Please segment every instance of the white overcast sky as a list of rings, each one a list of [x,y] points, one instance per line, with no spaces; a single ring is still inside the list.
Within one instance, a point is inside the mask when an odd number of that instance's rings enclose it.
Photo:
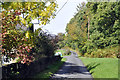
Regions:
[[[65,29],[67,24],[73,16],[75,14],[77,5],[82,2],[86,2],[87,4],[87,0],[68,0],[67,4],[63,7],[59,13],[55,16],[56,17],[49,22],[51,23],[46,25],[42,28],[44,31],[48,30],[51,34],[55,34],[60,33],[60,32],[65,33]],[[57,11],[64,5],[67,0],[57,0],[57,3],[59,8],[57,8]],[[33,29],[36,29],[40,27],[39,25],[35,25],[35,28]]]

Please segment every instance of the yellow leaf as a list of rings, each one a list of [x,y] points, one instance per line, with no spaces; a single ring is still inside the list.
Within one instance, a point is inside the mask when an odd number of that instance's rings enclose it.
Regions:
[[[29,32],[27,30],[26,37],[29,38],[30,38]]]

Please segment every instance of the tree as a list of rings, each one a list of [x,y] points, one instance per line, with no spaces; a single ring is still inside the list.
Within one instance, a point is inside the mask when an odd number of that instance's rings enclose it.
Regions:
[[[33,34],[29,32],[26,34],[30,37],[26,37],[25,34],[26,31],[24,31],[21,29],[17,30],[16,27],[16,25],[24,26],[23,25],[27,27],[30,27],[32,25],[31,20],[37,18],[37,16],[40,21],[41,22],[39,23],[44,25],[50,21],[49,19],[54,16],[54,13],[56,10],[57,5],[56,2],[54,2],[47,1],[45,2],[3,2],[2,5],[2,26],[1,24],[2,30],[2,54],[5,55],[6,55],[11,58],[19,57],[20,60],[18,60],[22,63],[27,63],[28,61],[28,63],[34,60],[33,55],[29,53],[32,48],[34,47],[34,43],[33,40],[34,42]],[[49,5],[45,5],[48,3],[47,2],[51,2],[50,3]],[[24,15],[24,18],[20,16],[20,15]]]
[[[57,41],[58,48],[63,48],[65,45],[65,34],[63,33],[59,33],[57,34],[58,42]]]
[[[99,49],[103,49],[107,47],[113,46],[117,46],[120,42],[119,38],[120,39],[117,35],[120,34],[119,31],[120,33],[120,26],[119,24],[120,22],[118,22],[120,19],[119,15],[118,17],[119,13],[118,13],[120,10],[119,11],[120,7],[120,5],[119,7],[120,2],[111,3],[109,2],[88,2],[87,5],[88,10],[89,8],[90,24],[90,29],[89,27],[90,35],[89,33],[90,37],[90,39],[88,42],[87,40],[85,44],[82,48],[84,51],[84,53],[90,53],[90,54],[94,51],[98,50]],[[116,29],[115,27],[116,25]]]
[[[99,49],[103,49],[107,47],[116,46],[120,44],[120,36],[119,38],[120,32],[120,2],[111,3],[109,2],[89,2],[86,4],[82,3],[77,6],[77,11],[78,11],[74,16],[69,22],[67,25],[66,30],[67,34],[66,38],[67,44],[69,47],[75,47],[76,43],[77,44],[76,48],[79,48],[79,50],[84,56],[84,53],[88,53],[90,54],[94,51]],[[87,39],[88,37],[88,41]]]
[[[104,48],[104,47],[116,44],[120,43],[119,42],[119,37],[117,36],[119,33],[119,29],[120,31],[119,26],[120,26],[118,20],[119,22],[120,18],[118,15],[120,14],[117,12],[120,12],[120,5],[119,7],[120,2],[110,3],[100,2],[102,3],[87,3],[90,5],[90,9],[92,17],[91,19],[90,26],[91,27],[90,30],[90,39],[93,40],[91,41],[95,43],[98,48]],[[116,29],[115,27],[116,25]]]
[[[67,40],[71,42],[70,43],[72,42],[71,47],[73,44],[73,47],[78,48],[80,49],[85,43],[85,42],[87,39],[87,28],[88,24],[87,11],[87,7],[84,5],[86,5],[84,2],[80,4],[77,6],[77,11],[78,11],[70,21],[67,25],[66,30],[66,31],[68,35],[69,40]]]

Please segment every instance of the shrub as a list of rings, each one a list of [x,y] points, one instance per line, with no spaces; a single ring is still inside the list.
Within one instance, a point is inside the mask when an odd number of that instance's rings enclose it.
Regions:
[[[85,53],[84,55],[85,57],[89,57],[102,58],[106,57],[107,58],[117,58],[119,52],[118,49],[119,51],[119,46],[115,47],[110,47],[103,49],[98,49],[90,53],[91,54]]]
[[[34,46],[34,51],[36,54],[36,58],[39,58],[43,56],[53,56],[54,55],[54,51],[58,48],[55,47],[57,47],[57,43],[55,42],[53,38],[52,39],[50,38],[49,37],[46,33],[40,33],[40,35],[36,37],[34,42],[35,48]]]
[[[96,46],[94,43],[93,44],[91,40],[87,40],[89,41],[86,41],[86,43],[82,48],[82,53],[90,53],[98,48]]]

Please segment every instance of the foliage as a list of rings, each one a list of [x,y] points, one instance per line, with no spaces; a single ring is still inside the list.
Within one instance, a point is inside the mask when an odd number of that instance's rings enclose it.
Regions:
[[[120,7],[120,2],[110,3],[100,2],[102,3],[88,3],[87,6],[90,10],[90,13],[92,17],[90,19],[90,40],[86,42],[85,47],[84,45],[83,49],[86,49],[86,55],[87,53],[91,53],[90,55],[93,57],[117,57],[118,53],[118,52],[111,51],[111,49],[106,49],[106,47],[110,47],[113,46],[117,48],[113,50],[118,51],[117,45],[118,46],[120,44],[120,40],[118,39],[120,39],[119,34],[120,36],[120,17],[118,17],[119,13],[118,13],[120,10],[118,10]],[[91,45],[86,45],[89,44]],[[99,50],[96,50],[97,49]]]
[[[75,50],[75,49],[79,49],[80,53],[82,50],[80,49],[84,46],[87,39],[87,33],[88,19],[87,14],[88,16],[87,7],[85,5],[84,1],[83,3],[79,4],[77,7],[77,11],[78,11],[74,16],[69,22],[67,25],[66,30],[67,33],[66,40],[65,40],[67,44],[65,45],[69,47],[70,47]]]
[[[11,14],[11,11],[15,12],[19,15],[24,14],[24,17],[26,18],[19,17],[21,16],[16,16],[15,20],[22,20],[20,21],[24,24],[26,24],[30,25],[31,19],[35,19],[35,18],[39,17],[40,22],[41,20],[40,24],[44,24],[44,25],[48,22],[50,17],[56,15],[54,13],[56,10],[57,5],[56,2],[46,1],[45,2],[41,1],[42,2],[6,2],[2,3],[2,5],[3,11],[7,12],[7,15]],[[50,3],[48,6],[47,3],[50,2]]]
[[[90,27],[90,39],[95,45],[96,43],[97,48],[105,48],[106,46],[110,46],[115,44],[119,44],[120,43],[120,39],[119,41],[120,37],[118,36],[120,33],[120,17],[118,15],[120,14],[118,13],[120,10],[119,11],[120,6],[120,2],[112,3],[107,3],[101,2],[103,3],[92,3],[88,6],[92,7],[95,6],[98,8],[92,9],[90,7],[92,18],[91,16]]]
[[[35,20],[33,19],[38,18],[40,20],[40,24],[42,24],[44,25],[50,21],[49,19],[54,16],[54,13],[56,10],[57,5],[56,2],[52,2],[48,1],[44,2],[40,1],[42,2],[3,2],[2,5],[2,14],[1,12],[2,18],[2,26],[1,24],[2,30],[2,53],[3,55],[7,55],[8,58],[13,58],[19,57],[19,62],[24,63],[28,63],[33,61],[34,59],[33,55],[30,50],[34,50],[32,49],[34,46],[34,34],[30,31],[25,31],[23,30],[27,27],[31,27],[32,25],[31,20]],[[51,3],[49,5],[45,5],[49,2]],[[20,27],[18,30],[16,27],[16,26]],[[24,18],[20,16],[24,15]]]
[[[58,62],[59,61],[60,63],[61,57],[59,56],[51,56],[49,57],[39,58],[39,60],[32,62],[30,63],[32,64],[26,65],[28,64],[17,63],[11,64],[4,66],[2,66],[2,73],[3,77],[1,78],[5,78],[3,79],[8,78],[12,79],[15,78],[24,78],[22,79],[29,78],[33,78],[31,77],[43,71],[44,69],[45,71],[47,67],[51,64],[55,63],[57,61]]]
[[[31,62],[33,59],[33,55],[32,57],[30,53],[29,55],[29,53],[33,46],[32,44],[34,43],[24,36],[26,34],[23,32],[20,31],[22,30],[16,30],[16,23],[18,23],[18,21],[13,20],[17,14],[16,12],[11,12],[12,15],[5,15],[8,13],[4,12],[6,13],[2,13],[2,23],[1,28],[2,26],[2,54],[8,56],[6,57],[10,57],[14,59],[15,57],[19,57],[19,61],[21,61],[21,63]]]
[[[37,58],[35,59],[37,59],[43,56],[53,56],[54,54],[54,52],[57,48],[57,42],[55,41],[56,39],[51,38],[50,40],[50,35],[47,35],[47,34],[43,32],[39,32],[39,34],[38,33],[37,31],[34,33],[39,35],[36,35],[35,39],[34,40],[34,47],[35,45],[34,49],[34,53],[36,53],[35,57],[36,55]],[[40,29],[39,31],[41,31]]]
[[[120,15],[120,2],[116,2],[112,3],[108,2],[88,2],[87,4],[83,3],[82,3],[77,6],[77,12],[74,16],[69,22],[66,27],[66,32],[67,34],[65,35],[64,42],[65,46],[71,47],[72,49],[77,50],[79,49],[79,51],[82,56],[93,57],[117,57],[118,55],[118,48],[117,46],[120,44]],[[117,49],[115,52],[111,51],[110,46],[113,50]],[[114,46],[115,48],[111,47]]]
[[[65,46],[65,40],[64,42],[65,36],[66,35],[62,33],[58,33],[57,37],[58,39],[58,43],[57,44],[59,49],[60,47],[60,49]]]
[[[111,45],[111,47],[107,47],[103,49],[98,49],[94,50],[89,54],[87,53],[86,52],[84,56],[89,57],[103,58],[117,58],[119,54],[119,46],[112,47]]]

